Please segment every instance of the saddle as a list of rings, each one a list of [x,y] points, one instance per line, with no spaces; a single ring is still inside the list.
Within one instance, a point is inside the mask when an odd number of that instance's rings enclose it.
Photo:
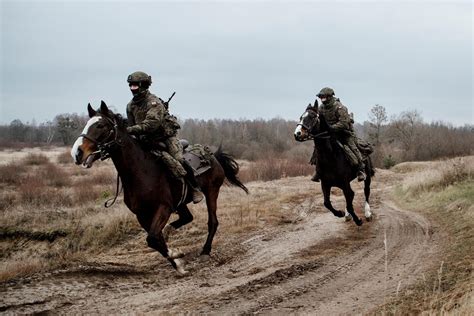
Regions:
[[[188,164],[192,169],[195,177],[196,177],[204,173],[211,168],[211,161],[213,157],[213,154],[211,150],[208,146],[204,146],[200,144],[196,144],[190,145],[188,141],[184,139],[180,139],[179,141],[183,148],[183,157]],[[166,144],[162,142],[158,142],[158,148],[163,151],[167,150]]]
[[[195,144],[190,146],[188,140],[180,140],[180,142],[183,146],[183,156],[186,161],[192,168],[195,176],[199,176],[207,171],[211,168],[211,161],[213,158],[213,154],[209,147],[198,144]]]

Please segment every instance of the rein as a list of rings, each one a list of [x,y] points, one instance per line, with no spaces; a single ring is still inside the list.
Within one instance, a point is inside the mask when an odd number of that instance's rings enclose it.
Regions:
[[[326,139],[330,138],[329,132],[327,131],[322,132],[317,134],[312,134],[308,132],[308,137],[301,141],[306,141],[316,139]],[[297,126],[301,126],[305,128],[306,130],[310,130],[307,127],[302,124],[297,124]]]

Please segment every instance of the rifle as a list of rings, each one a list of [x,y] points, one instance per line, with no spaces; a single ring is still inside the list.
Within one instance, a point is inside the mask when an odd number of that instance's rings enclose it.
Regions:
[[[164,102],[165,107],[168,111],[169,103],[172,99],[176,93],[177,92],[173,92],[173,93],[168,100],[169,101]]]

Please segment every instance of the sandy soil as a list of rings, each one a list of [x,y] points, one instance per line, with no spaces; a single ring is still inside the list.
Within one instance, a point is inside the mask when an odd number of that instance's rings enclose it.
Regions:
[[[285,220],[248,233],[235,234],[228,239],[225,231],[218,230],[211,258],[200,258],[198,254],[206,236],[199,236],[199,242],[184,247],[189,276],[179,277],[160,255],[146,248],[143,234],[128,242],[123,249],[111,251],[90,259],[85,264],[72,268],[12,281],[1,286],[0,311],[8,314],[15,313],[51,312],[65,314],[173,313],[193,312],[222,314],[286,313],[332,315],[341,314],[368,313],[396,295],[402,289],[419,279],[439,250],[439,235],[427,219],[417,214],[396,207],[389,197],[390,186],[395,177],[387,172],[381,172],[373,186],[371,205],[376,218],[360,227],[334,216],[323,208],[320,189],[315,187],[315,198],[304,200],[298,207],[299,211]],[[355,208],[360,210],[362,185],[353,184],[360,197]],[[341,206],[342,196],[333,196],[333,201]],[[187,231],[176,233],[182,237]],[[298,181],[310,181],[302,178]],[[173,235],[170,239],[173,247]]]

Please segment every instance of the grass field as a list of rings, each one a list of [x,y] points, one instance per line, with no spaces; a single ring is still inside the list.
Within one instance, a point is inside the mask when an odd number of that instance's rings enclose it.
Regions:
[[[51,150],[36,150],[17,152],[0,152],[3,162],[0,166],[0,282],[6,283],[39,273],[83,265],[103,255],[118,252],[133,252],[136,247],[141,251],[146,248],[145,233],[120,198],[112,208],[103,208],[103,202],[114,195],[116,171],[110,161],[96,163],[92,169],[85,170],[73,164],[67,148],[55,148]],[[394,314],[435,314],[447,312],[464,315],[473,311],[474,213],[474,156],[433,162],[410,162],[399,164],[389,171],[379,170],[375,181],[385,181],[392,192],[392,199],[402,207],[421,214],[436,226],[435,234],[442,236],[440,244],[442,251],[440,261],[420,277],[422,281],[401,290],[395,298],[377,310]],[[221,241],[255,236],[269,228],[273,229],[296,222],[311,212],[328,212],[322,208],[320,189],[308,179],[313,169],[303,161],[292,163],[283,159],[271,159],[266,162],[240,161],[242,178],[252,194],[246,195],[238,189],[224,186],[218,201],[219,228],[214,245],[218,248]],[[204,241],[207,231],[207,214],[204,202],[192,207],[194,221],[180,230],[171,241],[172,246],[188,251]],[[355,202],[356,210],[360,211],[364,202],[358,196]],[[354,236],[362,237],[355,227],[349,226]],[[338,189],[332,193],[337,197],[342,195]],[[345,244],[351,245],[354,240],[344,240]]]
[[[444,235],[443,251],[441,260],[441,264],[423,276],[423,282],[401,293],[400,297],[390,304],[391,312],[402,311],[402,313],[414,313],[443,314],[447,312],[460,315],[468,315],[474,313],[474,156],[435,162],[407,162],[396,166],[392,169],[398,173],[406,174],[402,183],[398,185],[393,193],[395,199],[402,207],[414,210],[426,216],[437,225],[440,233]]]

